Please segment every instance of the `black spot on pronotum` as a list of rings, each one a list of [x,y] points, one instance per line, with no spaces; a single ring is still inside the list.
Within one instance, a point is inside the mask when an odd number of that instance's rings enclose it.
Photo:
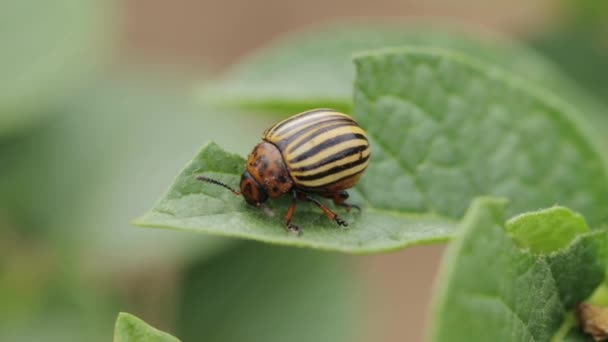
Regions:
[[[274,186],[272,189],[273,192],[276,193],[279,191],[278,187]]]
[[[244,191],[244,192],[248,194],[252,194],[252,189],[251,184],[252,183],[248,182],[245,184]]]
[[[261,165],[260,165],[259,169],[259,173],[262,174],[265,172],[268,167],[268,161],[265,157],[261,156],[259,160]]]

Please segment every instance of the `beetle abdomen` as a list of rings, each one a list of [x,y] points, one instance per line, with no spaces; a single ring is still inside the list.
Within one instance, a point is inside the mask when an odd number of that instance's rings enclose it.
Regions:
[[[331,188],[335,191],[339,191],[353,186],[367,166],[370,156],[369,143],[366,134],[352,118],[344,114],[327,109],[318,109],[299,114],[275,124],[264,133],[263,139],[278,147],[293,180],[298,187],[311,189],[324,188],[338,183],[345,185]]]

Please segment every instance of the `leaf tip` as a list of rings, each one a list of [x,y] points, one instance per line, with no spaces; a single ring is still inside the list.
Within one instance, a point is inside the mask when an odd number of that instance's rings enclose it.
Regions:
[[[549,208],[521,214],[509,219],[506,223],[505,229],[518,246],[523,249],[529,250],[535,254],[549,254],[561,250],[574,242],[576,238],[590,231],[585,219],[581,214],[563,206],[554,206]]]
[[[136,317],[128,313],[124,312],[119,312],[116,319],[114,327],[114,342],[119,342],[123,340],[122,336],[122,332],[129,329],[133,325],[139,320]]]
[[[129,223],[131,225],[139,227],[144,227],[145,225],[145,221],[143,216],[141,216],[130,220]]]
[[[491,210],[495,212],[499,212],[504,213],[509,203],[509,199],[504,197],[480,196],[473,199],[471,203],[469,211],[474,210]]]
[[[119,312],[116,320],[116,324],[118,324],[118,323],[128,319],[134,318],[134,316],[128,313],[124,312]]]
[[[180,342],[177,338],[169,334],[159,330],[153,327],[141,319],[131,314],[124,312],[119,312],[115,324],[114,337],[113,342],[135,342],[144,341],[167,342]]]

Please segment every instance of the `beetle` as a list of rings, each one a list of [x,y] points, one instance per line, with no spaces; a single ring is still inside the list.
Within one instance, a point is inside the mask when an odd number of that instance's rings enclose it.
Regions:
[[[222,186],[236,195],[242,195],[249,204],[259,207],[270,198],[277,198],[290,193],[292,199],[284,217],[286,229],[299,235],[301,229],[291,222],[294,214],[297,200],[310,201],[319,207],[329,219],[334,221],[340,226],[346,227],[348,223],[314,197],[316,195],[333,200],[334,205],[345,207],[350,213],[351,208],[360,208],[345,201],[350,197],[346,190],[356,185],[369,163],[371,154],[367,133],[349,116],[330,109],[314,109],[292,116],[269,127],[262,135],[262,142],[256,145],[248,157],[240,182],[240,191],[233,188],[217,180],[198,175],[198,180]]]

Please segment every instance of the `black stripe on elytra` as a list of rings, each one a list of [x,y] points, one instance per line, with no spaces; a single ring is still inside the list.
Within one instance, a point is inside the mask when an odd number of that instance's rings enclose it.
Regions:
[[[364,163],[369,159],[369,155],[353,162],[337,166],[322,172],[310,175],[302,176],[296,176],[296,179],[302,181],[310,181],[317,180],[330,175],[355,167]]]
[[[299,130],[294,132],[290,135],[285,136],[279,143],[281,150],[287,146],[301,136],[315,130],[321,130],[324,132],[331,128],[348,125],[348,124],[352,125],[356,124],[350,119],[342,117],[335,117],[327,119],[328,118],[320,119],[318,123],[302,128]],[[320,125],[324,125],[333,122],[337,122],[337,125],[332,125],[328,127],[319,128]],[[306,139],[302,142],[298,143],[299,146],[309,140]],[[311,137],[320,134],[315,132]],[[293,151],[293,149],[290,150]]]
[[[331,125],[325,126],[318,128],[314,128],[317,126],[308,127],[317,130],[305,139],[299,142],[288,150],[287,153],[291,153],[301,146],[307,143],[311,139],[319,135],[327,132],[333,129],[346,126],[356,126],[356,123],[350,119],[344,118],[338,118],[325,121],[321,124],[324,124],[332,122],[337,122]],[[288,141],[285,146],[294,141],[298,137],[305,133],[296,132],[293,137],[288,137]],[[299,136],[295,136],[296,133]]]
[[[334,110],[328,109],[316,109],[298,114],[290,118],[286,119],[282,122],[281,122],[270,129],[269,131],[275,132],[283,126],[295,120],[300,119],[309,115],[321,112],[326,112],[324,111],[331,112],[335,112]]]
[[[368,145],[360,145],[343,150],[333,154],[325,158],[314,164],[301,167],[293,169],[292,172],[300,172],[309,171],[337,161],[344,158],[357,154],[364,152],[368,149]]]
[[[333,185],[345,180],[349,178],[355,177],[365,171],[365,167],[364,169],[349,175],[347,175],[338,179],[330,183],[319,185],[320,186],[309,187],[302,185],[298,185],[298,189],[302,190],[303,191],[308,191],[318,193],[325,193],[327,192],[327,188],[332,186]]]
[[[315,155],[321,151],[343,142],[351,140],[355,140],[359,139],[367,141],[367,138],[363,134],[357,133],[348,133],[339,135],[326,140],[319,144],[306,151],[294,158],[289,161],[289,163],[296,163],[302,161]]]
[[[289,134],[294,131],[303,128],[301,127],[307,125],[310,123],[315,123],[310,127],[315,127],[316,125],[321,124],[330,120],[341,118],[347,121],[352,121],[352,119],[345,117],[341,115],[331,114],[326,115],[326,116],[306,118],[301,120],[295,125],[291,127],[285,128],[279,131],[275,131],[272,133],[279,135],[285,135]],[[315,121],[319,121],[316,124]]]

